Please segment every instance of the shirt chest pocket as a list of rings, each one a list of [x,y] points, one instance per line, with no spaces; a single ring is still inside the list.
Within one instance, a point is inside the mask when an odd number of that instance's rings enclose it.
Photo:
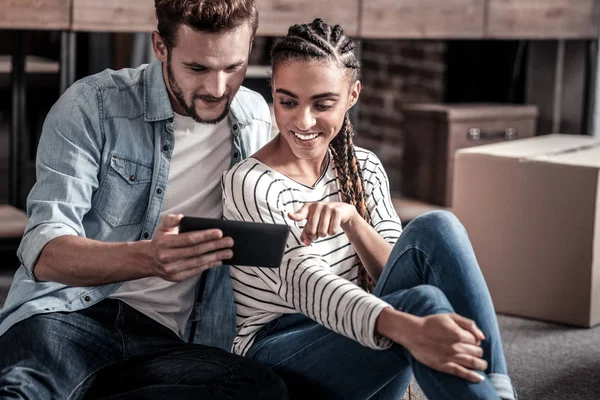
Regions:
[[[145,214],[147,208],[152,180],[152,165],[148,163],[115,154],[113,154],[106,174],[98,193],[96,208],[101,217],[111,225],[115,227],[140,223]]]

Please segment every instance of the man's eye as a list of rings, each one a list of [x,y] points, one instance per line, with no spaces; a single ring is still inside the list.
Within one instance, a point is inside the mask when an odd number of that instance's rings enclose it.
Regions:
[[[289,108],[294,106],[295,104],[294,102],[280,101],[279,103],[284,107]]]
[[[324,111],[328,110],[332,108],[332,107],[333,106],[329,105],[318,104],[314,106],[320,111]]]

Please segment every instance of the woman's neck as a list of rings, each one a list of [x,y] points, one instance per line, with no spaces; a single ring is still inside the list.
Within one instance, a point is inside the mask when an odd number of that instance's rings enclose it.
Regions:
[[[293,153],[285,141],[278,136],[254,155],[254,157],[271,168],[295,181],[307,186],[313,187],[323,174],[327,166],[328,152],[321,157],[312,159],[300,159]]]

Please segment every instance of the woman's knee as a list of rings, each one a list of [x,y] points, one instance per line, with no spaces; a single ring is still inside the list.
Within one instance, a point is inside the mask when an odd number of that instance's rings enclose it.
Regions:
[[[400,291],[397,295],[389,295],[390,299],[383,298],[389,302],[395,300],[395,304],[391,304],[398,310],[419,316],[423,316],[442,313],[454,312],[453,308],[443,291],[436,286],[423,284],[412,288]]]
[[[430,237],[440,235],[444,237],[458,237],[462,239],[466,237],[466,230],[460,221],[452,212],[443,210],[433,211],[419,216],[410,222],[405,230],[414,230],[424,232]]]

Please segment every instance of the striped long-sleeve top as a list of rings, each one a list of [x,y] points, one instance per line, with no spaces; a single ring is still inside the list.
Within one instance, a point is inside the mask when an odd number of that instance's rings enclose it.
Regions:
[[[376,319],[387,303],[357,286],[359,257],[344,232],[320,239],[307,246],[299,240],[305,221],[295,222],[288,217],[288,212],[298,211],[305,202],[342,201],[335,167],[330,153],[329,161],[321,177],[312,188],[299,183],[277,172],[254,158],[250,158],[236,165],[223,176],[224,218],[231,220],[285,224],[291,229],[281,267],[273,269],[231,265],[231,275],[236,306],[237,334],[232,349],[234,353],[244,355],[253,343],[255,336],[261,327],[283,314],[301,313],[331,330],[346,336],[374,349],[386,349],[392,341],[375,333]],[[371,224],[378,233],[390,243],[395,243],[401,232],[401,223],[391,202],[387,176],[378,158],[372,152],[356,147],[356,152],[363,174],[367,204],[371,217]]]

